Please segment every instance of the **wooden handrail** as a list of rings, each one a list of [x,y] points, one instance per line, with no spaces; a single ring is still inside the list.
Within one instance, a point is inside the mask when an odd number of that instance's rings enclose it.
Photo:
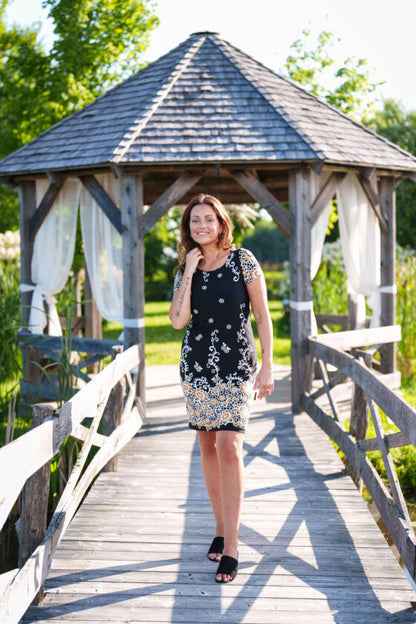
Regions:
[[[416,538],[390,453],[390,448],[412,444],[416,447],[416,410],[384,383],[383,376],[370,368],[372,349],[368,350],[367,367],[364,356],[367,352],[353,351],[358,347],[365,347],[389,343],[400,340],[401,334],[399,325],[327,334],[308,338],[309,369],[313,370],[315,360],[319,364],[318,368],[322,371],[323,388],[306,389],[301,398],[301,406],[312,418],[336,443],[345,455],[354,475],[358,475],[364,482],[412,578],[416,580]],[[346,430],[338,412],[334,407],[334,399],[331,393],[335,385],[341,381],[343,377],[349,377],[362,394],[370,410],[377,437],[370,440],[358,439],[353,436],[365,437],[368,422],[358,422],[360,418],[367,418],[366,410],[354,414],[354,433]],[[386,487],[365,453],[371,450],[381,450],[390,486],[390,492]],[[378,412],[379,406],[401,431],[397,433],[388,435],[384,431],[382,422]],[[317,401],[326,393],[332,414],[328,414]],[[331,382],[325,373],[327,364],[332,365],[337,371]],[[351,349],[355,355],[345,352]]]
[[[139,365],[139,346],[134,346],[119,355],[98,375],[42,424],[0,449],[0,469],[14,476],[4,484],[4,495],[0,501],[0,525],[2,526],[27,480],[58,452],[68,435],[84,440],[79,457],[51,520],[44,539],[21,568],[0,576],[0,617],[2,624],[17,624],[29,605],[42,587],[51,566],[53,554],[94,478],[139,430],[143,421],[139,409],[139,401],[135,400],[136,388],[128,372]],[[123,377],[127,378],[129,390],[120,424],[112,433],[106,436],[96,433],[111,391]],[[89,451],[93,445],[99,448],[91,462],[85,467]],[[92,420],[88,429],[80,423],[87,417]]]

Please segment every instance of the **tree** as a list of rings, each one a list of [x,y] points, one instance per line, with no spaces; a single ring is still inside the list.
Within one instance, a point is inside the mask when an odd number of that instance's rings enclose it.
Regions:
[[[49,15],[54,23],[55,40],[50,51],[46,52],[39,38],[39,27],[6,26],[5,13],[9,0],[0,0],[0,159],[15,150],[61,119],[90,102],[110,87],[141,67],[142,63],[142,53],[147,47],[149,34],[158,23],[149,0],[43,0],[43,6],[49,9]],[[0,231],[16,228],[18,224],[17,196],[0,187]]]
[[[149,34],[159,23],[157,18],[152,12],[150,0],[43,0],[43,8],[49,8],[49,17],[53,20],[55,38],[52,49],[49,55],[52,83],[55,89],[55,98],[66,110],[77,109],[89,102],[131,74],[139,70],[143,64],[141,56],[149,44]]]
[[[303,28],[301,38],[297,39],[291,46],[292,53],[288,56],[284,64],[283,71],[289,78],[320,98],[347,114],[361,121],[365,120],[373,111],[376,90],[381,83],[376,83],[371,80],[367,62],[364,58],[348,57],[338,69],[333,66],[335,62],[329,52],[334,43],[341,40],[335,38],[331,31],[323,30],[319,33],[316,43],[311,45],[311,31]]]
[[[399,102],[392,99],[386,99],[383,104],[383,109],[377,112],[369,124],[372,129],[416,156],[416,110],[406,112]],[[416,216],[416,186],[414,182],[407,179],[401,182],[397,189],[397,240],[400,245],[409,246],[416,250],[416,230],[415,226]]]
[[[372,82],[366,59],[349,57],[344,61],[341,67],[336,68],[334,60],[330,54],[330,48],[341,39],[335,39],[334,34],[328,30],[323,30],[319,33],[315,43],[311,42],[311,31],[307,29],[302,29],[302,36],[291,45],[292,53],[287,57],[282,71],[292,80],[324,101],[350,116],[364,123],[374,114],[374,106],[377,88],[383,83]],[[338,220],[335,200],[333,203],[327,235],[330,241],[336,240],[339,236]]]
[[[289,259],[289,241],[274,222],[262,220],[258,222],[254,231],[245,236],[242,242],[242,246],[252,251],[260,262],[267,262],[273,265],[277,264]]]

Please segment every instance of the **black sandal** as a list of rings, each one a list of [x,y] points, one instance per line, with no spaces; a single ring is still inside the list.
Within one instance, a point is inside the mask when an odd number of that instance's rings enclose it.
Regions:
[[[211,554],[222,554],[224,546],[224,537],[220,536],[216,536],[213,540],[207,554],[207,556],[210,561],[217,561],[216,559],[212,559],[212,558],[208,556]]]
[[[220,574],[225,575],[231,576],[230,581],[221,579],[222,580],[214,579],[218,583],[226,583],[230,582],[236,578],[238,570],[238,560],[230,556],[223,555],[221,559],[217,570],[216,575]]]

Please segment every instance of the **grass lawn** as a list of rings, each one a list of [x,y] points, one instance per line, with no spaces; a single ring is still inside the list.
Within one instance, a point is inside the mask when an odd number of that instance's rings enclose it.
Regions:
[[[161,364],[179,364],[181,345],[185,330],[175,330],[171,325],[168,315],[170,302],[150,302],[145,305],[146,342],[145,347],[146,363],[150,365]],[[282,301],[271,301],[269,305],[274,331],[274,337],[273,354],[275,363],[290,365],[290,341],[288,320],[284,316]],[[103,330],[103,338],[117,339],[121,332],[121,325],[117,323],[105,323]],[[260,355],[260,346],[254,322],[253,324],[258,351]]]

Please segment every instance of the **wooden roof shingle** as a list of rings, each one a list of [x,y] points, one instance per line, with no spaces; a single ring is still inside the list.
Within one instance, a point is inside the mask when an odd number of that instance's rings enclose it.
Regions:
[[[0,162],[0,175],[15,175],[58,170],[75,170],[119,164],[255,163],[324,162],[344,165],[373,167],[416,172],[416,158],[264,66],[223,40],[216,33],[195,33],[173,50],[74,114],[64,119]]]

